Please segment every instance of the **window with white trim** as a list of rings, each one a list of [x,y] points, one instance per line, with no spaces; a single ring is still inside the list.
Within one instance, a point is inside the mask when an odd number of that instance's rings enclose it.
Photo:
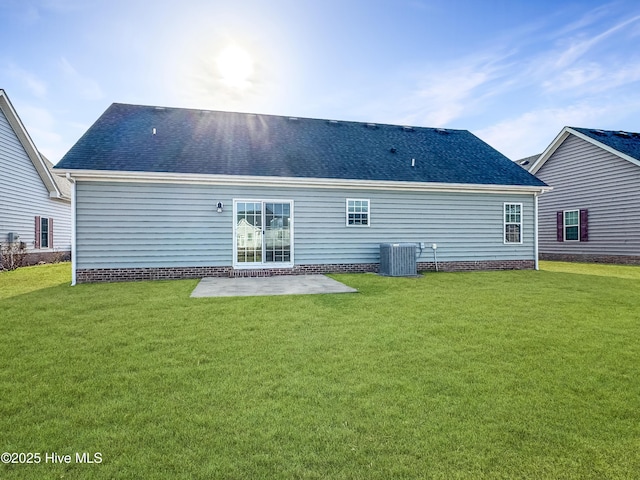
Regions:
[[[40,216],[35,216],[34,246],[37,249],[53,248],[53,218],[42,217]]]
[[[43,217],[39,220],[41,220],[40,237],[40,248],[49,248],[49,218]]]
[[[518,203],[504,203],[504,244],[522,244],[522,204]]]
[[[580,241],[579,235],[580,227],[579,218],[579,210],[571,210],[567,211],[564,211],[564,241]]]
[[[370,226],[370,221],[369,215],[370,211],[370,205],[368,199],[346,199],[346,210],[347,226]]]

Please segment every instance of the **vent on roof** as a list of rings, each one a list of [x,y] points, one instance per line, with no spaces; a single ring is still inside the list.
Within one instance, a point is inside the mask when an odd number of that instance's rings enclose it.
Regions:
[[[411,132],[415,131],[415,129],[413,127],[409,126],[403,126],[402,128],[404,131]]]
[[[389,151],[391,152],[389,153],[396,153],[397,151],[395,147],[391,147]]]
[[[614,133],[616,134],[614,135],[625,138],[629,138],[631,135],[628,133],[623,131],[619,131]]]
[[[436,131],[440,134],[448,135],[450,132],[447,130],[443,128],[437,128]]]
[[[289,117],[288,120],[291,121],[297,121],[300,119],[296,117]]]
[[[337,125],[340,123],[336,120],[328,120],[327,123],[333,125]]]
[[[606,134],[607,133],[603,131],[598,129],[591,129],[593,130],[589,130],[596,135],[601,136],[605,136]]]
[[[154,110],[159,111],[163,111],[167,109],[164,107],[160,107],[158,106],[154,108],[156,109]]]
[[[374,123],[367,123],[366,126],[367,128],[372,129],[377,129],[378,127],[379,126]]]

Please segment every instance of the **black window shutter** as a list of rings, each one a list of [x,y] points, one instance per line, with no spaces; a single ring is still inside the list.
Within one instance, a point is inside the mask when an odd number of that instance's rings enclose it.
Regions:
[[[588,242],[588,209],[580,209],[580,242]]]
[[[557,219],[557,241],[559,242],[563,242],[564,240],[564,234],[563,211],[558,211],[556,215]]]

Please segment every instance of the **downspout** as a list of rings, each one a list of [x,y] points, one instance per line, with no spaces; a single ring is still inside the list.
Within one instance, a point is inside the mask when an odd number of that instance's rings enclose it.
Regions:
[[[534,196],[534,246],[535,266],[535,270],[539,270],[539,262],[538,255],[539,257],[538,231],[539,227],[538,222],[538,207],[539,193],[535,191]]]
[[[76,285],[76,215],[76,181],[71,176],[69,172],[66,175],[67,180],[71,183],[71,254],[72,272],[72,276],[71,287]]]

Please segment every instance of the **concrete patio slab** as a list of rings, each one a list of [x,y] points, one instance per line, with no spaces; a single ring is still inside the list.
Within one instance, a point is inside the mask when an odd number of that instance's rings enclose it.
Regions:
[[[212,297],[290,295],[307,294],[350,293],[358,291],[324,275],[291,275],[285,276],[238,278],[210,277],[202,279],[192,293],[190,297]]]

